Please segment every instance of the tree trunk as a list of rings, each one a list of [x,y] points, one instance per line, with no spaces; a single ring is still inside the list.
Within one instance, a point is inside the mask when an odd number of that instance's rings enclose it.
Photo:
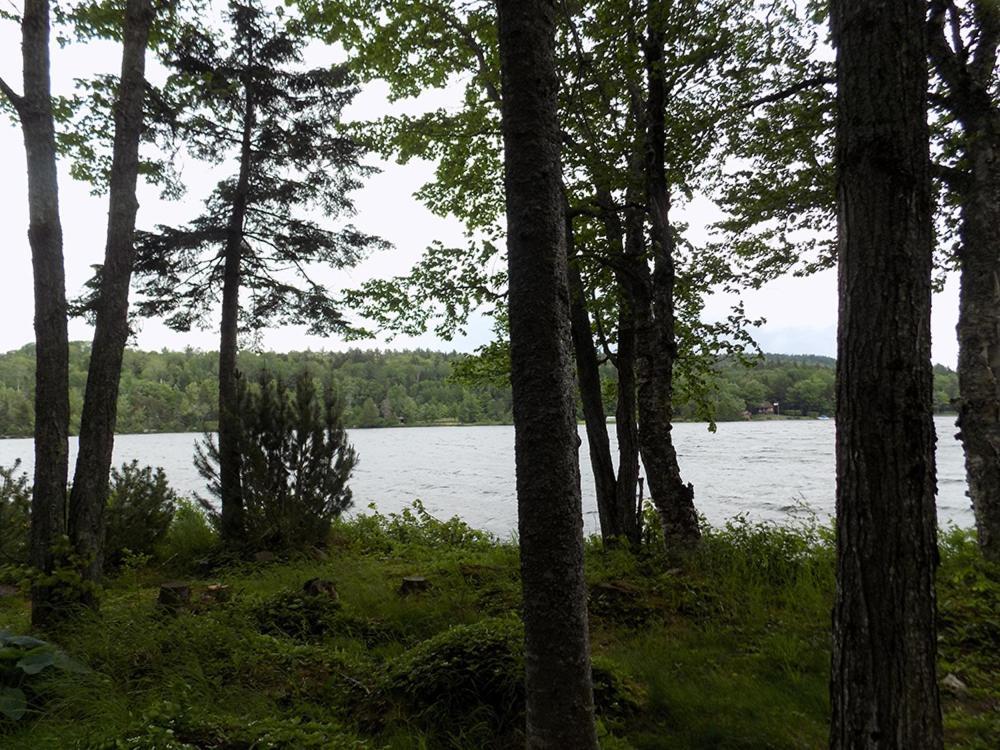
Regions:
[[[958,422],[965,452],[966,469],[981,549],[988,559],[1000,562],[1000,244],[996,235],[1000,224],[1000,125],[988,122],[968,139],[967,154],[971,169],[971,184],[962,206],[960,262],[961,272],[960,312],[958,321],[960,410]],[[1000,113],[991,119],[1000,120]]]
[[[498,3],[507,222],[512,386],[514,402],[515,450],[525,633],[526,710],[526,744],[529,749],[597,749],[590,667],[586,591],[583,570],[582,514],[572,371],[564,221],[562,204],[554,44],[555,7],[551,0],[502,0]]]
[[[616,507],[621,515],[622,530],[633,549],[638,549],[641,543],[643,526],[642,507],[637,498],[637,488],[639,480],[639,439],[637,416],[635,365],[636,357],[636,344],[633,313],[624,297],[620,303],[616,365],[618,376],[618,389],[616,409],[616,431],[619,458],[616,491]]]
[[[128,295],[135,254],[133,240],[138,203],[136,196],[139,142],[142,134],[145,91],[144,65],[150,27],[154,14],[151,0],[128,0],[125,11],[121,76],[115,109],[115,133],[110,181],[109,209],[105,259],[101,272],[96,321],[80,428],[79,449],[69,506],[69,534],[75,549],[87,562],[84,579],[95,581],[100,580],[103,560],[104,515],[114,443],[118,393],[124,348],[128,337]]]
[[[66,483],[68,467],[68,425],[69,421],[67,312],[61,226],[59,212],[54,123],[50,89],[49,22],[48,0],[25,0],[22,22],[23,96],[16,96],[5,83],[1,88],[15,106],[21,123],[27,161],[29,222],[28,234],[33,266],[36,346],[35,438],[35,470],[31,511],[30,560],[32,567],[49,575],[55,567],[54,545],[65,532]],[[36,583],[32,591],[32,621],[37,627],[50,623],[56,614],[56,595],[52,586]]]
[[[926,109],[927,78],[923,4],[904,0],[834,0],[830,19],[837,52],[838,107],[837,140],[840,299],[837,370],[837,586],[833,620],[831,747],[835,749],[942,748],[942,728],[935,669],[936,644],[934,575],[937,557],[930,323],[932,251],[932,218]]]
[[[657,30],[662,9],[659,2],[649,4],[648,37],[645,50],[648,92],[646,107],[647,133],[645,144],[646,198],[650,224],[650,240],[653,259],[652,276],[639,306],[637,329],[640,344],[637,378],[640,425],[639,437],[652,500],[663,526],[664,540],[667,550],[689,547],[698,541],[700,534],[693,498],[693,486],[682,481],[672,436],[673,367],[677,351],[675,334],[674,293],[675,272],[673,259],[674,241],[669,219],[669,198],[665,170],[665,84],[663,76],[663,34]]]
[[[249,198],[252,163],[252,138],[255,121],[253,93],[248,80],[244,84],[245,102],[239,173],[226,241],[223,278],[222,312],[220,332],[219,383],[219,441],[221,508],[221,536],[226,545],[237,549],[245,543],[244,508],[241,475],[241,461],[238,371],[237,364],[242,250],[244,241],[244,222]]]
[[[955,188],[961,199],[960,250],[961,288],[958,330],[959,346],[959,427],[965,453],[969,492],[975,514],[980,548],[988,559],[1000,562],[1000,242],[997,238],[997,228],[1000,224],[1000,109],[993,95],[1000,42],[1000,6],[988,0],[976,0],[968,10],[977,37],[974,55],[958,54],[947,41],[945,29],[948,5],[934,2],[929,21],[931,56],[939,76],[948,88],[945,104],[962,126],[962,152],[969,176]]]
[[[642,509],[637,500],[637,489],[639,478],[639,445],[636,396],[636,339],[634,301],[636,294],[629,291],[636,282],[638,263],[634,260],[642,254],[641,231],[641,218],[639,218],[638,245],[630,255],[626,251],[624,229],[609,190],[598,190],[597,202],[601,209],[601,220],[607,236],[609,254],[615,258],[615,277],[619,299],[618,314],[617,350],[614,363],[618,374],[618,389],[616,407],[616,434],[618,445],[618,469],[615,489],[616,493],[614,506],[622,532],[633,549],[639,549],[642,537]]]
[[[571,331],[576,365],[577,381],[582,403],[592,469],[594,475],[597,505],[602,539],[605,544],[611,544],[624,533],[617,510],[615,469],[613,464],[601,389],[600,372],[590,319],[585,300],[586,294],[578,267],[572,260],[567,265],[570,300]],[[567,251],[573,247],[572,220],[567,217],[566,223]]]

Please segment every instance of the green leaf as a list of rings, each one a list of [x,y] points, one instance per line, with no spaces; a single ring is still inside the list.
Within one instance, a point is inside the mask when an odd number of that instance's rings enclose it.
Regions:
[[[0,713],[10,719],[15,721],[21,719],[27,711],[27,701],[24,692],[18,688],[0,687]]]
[[[4,640],[8,644],[28,648],[33,648],[48,645],[46,642],[40,640],[29,636],[16,636],[5,635],[0,636],[0,640]]]
[[[56,652],[49,650],[31,652],[26,655],[17,662],[16,666],[29,675],[37,674],[46,668],[56,663]]]

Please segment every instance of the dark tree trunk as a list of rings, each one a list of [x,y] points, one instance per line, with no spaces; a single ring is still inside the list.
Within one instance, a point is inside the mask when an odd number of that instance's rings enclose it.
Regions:
[[[974,508],[980,548],[988,559],[1000,562],[1000,239],[1000,126],[993,122],[994,127],[971,138],[967,149],[971,170],[971,184],[962,207],[960,260],[961,274],[960,310],[958,323],[960,408],[959,425],[964,448],[970,495]]]
[[[128,337],[128,296],[135,253],[133,239],[138,204],[136,196],[139,142],[142,134],[145,87],[144,69],[145,55],[153,12],[151,0],[128,0],[125,11],[121,76],[115,110],[115,128],[105,260],[102,268],[94,334],[81,422],[79,449],[69,506],[69,533],[76,552],[89,562],[83,573],[86,580],[100,580],[103,560],[104,514],[114,443],[118,393],[124,348]]]
[[[926,749],[942,748],[942,728],[935,669],[936,644],[934,576],[937,557],[930,323],[932,251],[932,218],[926,109],[927,73],[923,4],[904,0],[834,0],[830,19],[837,52],[838,109],[837,138],[840,297],[837,370],[837,585],[833,624],[831,748]]]
[[[224,544],[234,548],[242,546],[245,540],[244,508],[241,475],[241,462],[238,372],[237,364],[242,250],[244,241],[244,225],[250,190],[250,175],[252,167],[252,137],[255,120],[253,94],[248,82],[245,86],[245,103],[239,172],[227,236],[224,263],[219,368],[219,444],[221,504],[221,534]]]
[[[47,0],[25,0],[22,22],[23,97],[16,95],[6,83],[0,82],[0,88],[17,110],[25,144],[28,180],[29,238],[33,265],[36,348],[35,442],[35,462],[30,535],[30,561],[32,566],[43,573],[52,573],[55,563],[53,550],[55,541],[65,532],[66,483],[68,467],[68,425],[69,421],[67,313],[61,227],[59,212],[54,123],[50,89],[49,6]],[[55,615],[55,593],[50,586],[36,584],[32,591],[32,622],[39,626],[50,623]]]
[[[557,81],[554,62],[554,4],[549,0],[502,0],[498,3],[507,222],[512,386],[514,402],[515,448],[525,635],[526,709],[526,744],[530,749],[597,749],[589,654],[588,622],[583,561],[582,515],[572,371],[564,221],[560,183],[560,133],[557,116]]]
[[[635,363],[636,359],[636,344],[633,313],[624,297],[620,302],[616,367],[618,374],[618,389],[616,409],[616,431],[619,459],[616,489],[616,507],[621,514],[623,531],[633,549],[638,549],[641,543],[643,527],[642,509],[637,490],[639,479],[639,439],[637,416]]]
[[[629,290],[636,282],[642,249],[641,234],[641,217],[637,217],[638,225],[638,246],[626,252],[625,231],[609,190],[600,190],[597,201],[601,209],[601,220],[607,236],[609,254],[615,258],[615,277],[619,299],[618,314],[617,350],[614,363],[618,376],[615,429],[618,445],[618,466],[614,507],[622,533],[635,550],[640,546],[642,535],[642,509],[637,500],[637,489],[639,478],[639,444],[636,395],[636,339],[634,306],[635,294]]]
[[[601,387],[599,364],[589,315],[586,305],[586,293],[579,270],[573,260],[567,265],[570,300],[571,332],[576,365],[577,379],[582,403],[592,469],[594,475],[597,505],[602,539],[606,544],[612,543],[624,533],[617,508],[615,471],[612,459]],[[566,222],[567,252],[573,247],[572,221],[568,216]]]
[[[933,2],[929,23],[931,59],[948,92],[944,103],[962,126],[962,149],[969,176],[958,185],[952,185],[961,198],[960,249],[961,289],[958,327],[959,349],[959,423],[965,454],[969,491],[975,514],[980,547],[987,558],[1000,562],[1000,239],[1000,109],[992,95],[1000,41],[1000,6],[989,0],[978,0],[970,5],[977,38],[973,55],[958,55],[947,41],[945,29],[948,6],[941,2]]]
[[[693,500],[693,486],[682,480],[672,437],[673,368],[677,353],[675,329],[674,300],[675,273],[673,256],[674,242],[669,219],[669,196],[665,171],[665,85],[663,75],[663,33],[657,32],[660,4],[652,1],[649,6],[649,32],[645,50],[648,92],[646,108],[647,130],[645,145],[646,196],[650,225],[650,241],[653,260],[652,277],[637,306],[637,330],[640,346],[637,362],[637,374],[640,444],[652,501],[660,518],[667,550],[674,550],[694,545],[701,536]]]

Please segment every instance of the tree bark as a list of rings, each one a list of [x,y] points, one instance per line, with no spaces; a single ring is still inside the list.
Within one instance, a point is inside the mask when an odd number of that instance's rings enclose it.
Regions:
[[[560,135],[557,114],[557,80],[554,61],[554,4],[549,0],[501,0],[498,4],[502,91],[511,347],[511,376],[514,402],[515,448],[525,635],[526,743],[530,749],[597,749],[589,654],[588,622],[583,564],[582,514],[572,371],[564,221],[561,190]]]
[[[108,223],[105,258],[101,273],[94,334],[80,428],[79,450],[69,504],[69,534],[75,549],[87,561],[84,578],[95,582],[101,578],[103,560],[104,516],[113,451],[117,412],[117,402],[123,355],[128,336],[128,296],[135,254],[133,239],[138,204],[136,195],[140,141],[144,127],[145,57],[150,28],[154,14],[151,0],[127,0],[124,17],[122,67],[115,109],[115,132],[110,183]]]
[[[67,306],[66,302],[62,232],[59,211],[54,122],[50,88],[49,19],[49,0],[25,0],[22,23],[23,96],[18,96],[3,82],[2,89],[18,113],[25,145],[28,181],[29,241],[32,256],[36,345],[35,429],[34,436],[35,462],[29,549],[31,566],[45,574],[51,574],[56,564],[54,549],[56,541],[65,533],[66,482],[68,469],[68,426],[69,422]],[[49,624],[57,614],[56,595],[52,586],[37,582],[32,589],[32,623],[37,626]]]
[[[616,366],[618,377],[618,388],[616,408],[616,433],[619,459],[616,489],[616,507],[621,516],[622,531],[633,549],[638,549],[641,545],[643,522],[641,501],[637,500],[637,488],[639,481],[639,434],[637,421],[636,380],[636,342],[633,313],[626,298],[620,301]]]
[[[926,109],[927,73],[923,4],[904,0],[834,0],[831,16],[832,34],[837,50],[838,111],[837,144],[840,296],[837,371],[837,585],[833,621],[831,749],[942,748],[942,727],[935,667],[936,645],[934,576],[937,559],[930,319],[933,234]]]
[[[244,223],[249,199],[253,152],[252,139],[255,122],[255,111],[252,87],[247,79],[244,83],[245,103],[239,172],[226,240],[223,275],[222,311],[220,333],[219,382],[219,442],[221,505],[221,534],[224,544],[234,548],[242,546],[245,540],[244,507],[241,474],[241,462],[238,372],[237,364],[242,250],[244,241]],[[252,51],[247,54],[252,58]]]
[[[663,528],[665,544],[668,550],[689,547],[700,539],[700,531],[693,500],[693,486],[682,480],[672,437],[673,366],[677,355],[674,307],[674,240],[669,218],[669,195],[665,170],[665,86],[663,68],[664,34],[657,30],[662,9],[657,1],[649,4],[648,35],[645,52],[648,92],[646,107],[647,133],[645,144],[646,198],[650,224],[650,241],[653,260],[652,276],[637,305],[637,333],[640,345],[637,361],[637,376],[640,444],[652,499]]]

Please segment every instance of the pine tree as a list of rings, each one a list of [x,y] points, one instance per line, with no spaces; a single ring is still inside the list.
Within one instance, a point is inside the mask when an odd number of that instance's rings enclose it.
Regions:
[[[357,91],[345,66],[301,70],[301,54],[306,41],[301,25],[267,12],[258,0],[232,1],[229,6],[231,41],[221,47],[209,32],[190,32],[180,42],[172,62],[186,107],[178,113],[178,128],[191,152],[204,159],[217,160],[235,155],[236,175],[222,181],[206,202],[206,211],[184,228],[161,227],[138,238],[141,314],[166,317],[167,324],[180,331],[205,322],[221,298],[219,377],[219,444],[223,539],[238,546],[243,536],[243,491],[239,472],[236,356],[239,330],[256,331],[272,322],[308,325],[313,333],[325,333],[346,326],[339,309],[310,272],[310,264],[339,268],[355,264],[367,251],[383,243],[349,226],[334,230],[303,217],[303,209],[314,208],[333,218],[351,213],[350,191],[360,186],[359,179],[370,171],[361,164],[362,149],[338,128],[340,114]],[[250,298],[240,301],[244,289]]]

